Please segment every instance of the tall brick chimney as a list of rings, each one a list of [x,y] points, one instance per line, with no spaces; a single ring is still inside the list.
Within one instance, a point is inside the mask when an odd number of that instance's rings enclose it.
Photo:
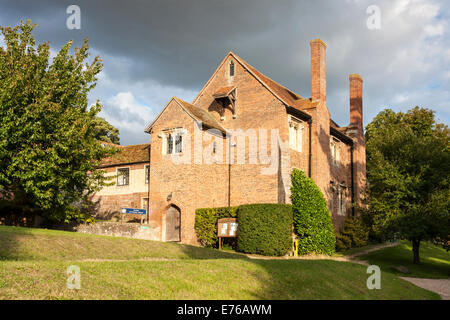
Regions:
[[[350,125],[357,128],[362,134],[363,125],[362,102],[362,89],[363,81],[362,77],[358,74],[352,74],[349,76],[350,86]]]
[[[326,44],[320,39],[310,40],[311,52],[311,80],[312,100],[319,100],[326,103]]]

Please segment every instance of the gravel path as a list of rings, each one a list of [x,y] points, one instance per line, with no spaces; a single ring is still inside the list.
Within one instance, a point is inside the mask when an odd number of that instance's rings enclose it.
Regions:
[[[450,279],[432,279],[418,278],[404,277],[400,277],[400,278],[410,282],[417,286],[421,287],[428,290],[438,293],[442,298],[444,300],[450,300]]]

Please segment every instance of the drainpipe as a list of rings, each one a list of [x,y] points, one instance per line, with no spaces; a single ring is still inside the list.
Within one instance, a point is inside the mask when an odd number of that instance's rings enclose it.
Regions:
[[[150,144],[148,149],[149,156],[149,160],[148,164],[149,168],[148,173],[148,195],[147,200],[148,198],[147,205],[147,224],[149,224],[149,217],[150,211],[149,213],[150,201],[150,167],[151,164],[150,159],[150,154],[151,146]],[[144,170],[145,172],[145,168],[144,166]]]
[[[232,206],[231,205],[231,142],[232,144],[231,139],[228,139],[228,207]]]
[[[312,119],[311,117],[308,121],[309,133],[309,150],[308,171],[308,175],[310,179],[312,175],[312,162],[311,164],[312,158],[312,144],[311,140],[312,134]]]
[[[352,216],[355,216],[354,197],[354,158],[353,153],[354,155],[354,147],[353,143],[350,147],[351,165],[351,194],[352,212]]]

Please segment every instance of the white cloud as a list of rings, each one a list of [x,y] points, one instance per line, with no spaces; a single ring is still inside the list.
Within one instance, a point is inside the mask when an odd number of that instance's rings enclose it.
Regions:
[[[409,96],[407,95],[398,94],[394,96],[393,102],[397,104],[399,104],[409,100]]]
[[[118,128],[120,132],[121,144],[126,145],[130,144],[148,142],[150,138],[144,132],[145,126],[154,118],[154,114],[150,107],[138,102],[132,92],[120,92],[115,95],[107,99],[99,116],[104,117],[109,123]]]
[[[408,10],[410,14],[417,17],[430,18],[434,18],[439,13],[440,9],[440,5],[431,1],[427,0],[412,0],[414,1],[409,1],[409,5]]]
[[[172,96],[176,96],[191,103],[197,92],[173,86],[165,86],[160,84],[153,80],[135,82],[128,67],[129,61],[125,58],[118,58],[103,55],[102,59],[107,61],[105,64],[105,69],[98,75],[98,85],[90,94],[90,99],[92,103],[99,98],[104,106],[100,114],[103,117],[120,131],[121,144],[126,145],[149,142],[149,135],[143,132],[147,125],[150,124],[159,112],[169,101]],[[113,70],[115,74],[121,74],[121,77],[111,77],[108,70]],[[120,92],[117,92],[117,88],[120,88]]]
[[[108,99],[105,104],[105,109],[101,112],[105,111],[105,116],[109,117],[111,124],[118,127],[125,127],[129,130],[138,132],[143,130],[142,124],[148,123],[154,118],[154,114],[148,106],[138,103],[131,92],[119,92],[118,94]]]
[[[441,24],[431,25],[433,24],[426,25],[424,29],[424,32],[426,36],[430,36],[431,37],[436,36],[440,36],[444,34],[444,25],[442,22]]]

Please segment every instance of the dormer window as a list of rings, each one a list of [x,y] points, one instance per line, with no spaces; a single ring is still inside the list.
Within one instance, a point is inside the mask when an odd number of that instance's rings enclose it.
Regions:
[[[233,77],[235,72],[234,65],[234,63],[235,62],[231,61],[229,66],[230,68],[229,73],[231,77]]]
[[[221,106],[220,110],[218,110],[220,115],[221,120],[225,120],[225,109],[229,108],[232,112],[234,120],[236,117],[236,87],[234,86],[228,86],[226,87],[222,87],[217,90],[213,95],[214,99],[215,99],[219,106]]]

